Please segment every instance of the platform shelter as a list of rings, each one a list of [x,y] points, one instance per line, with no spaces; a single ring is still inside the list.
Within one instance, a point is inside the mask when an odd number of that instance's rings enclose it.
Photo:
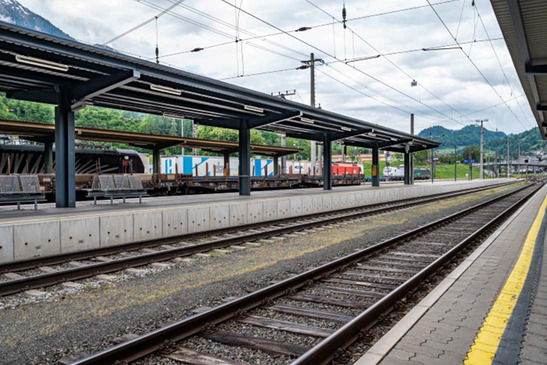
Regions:
[[[56,186],[56,203],[58,207],[75,207],[75,135],[74,112],[89,105],[160,115],[168,117],[192,119],[198,124],[239,130],[239,194],[250,195],[250,129],[258,129],[272,131],[291,137],[323,142],[324,189],[332,190],[331,157],[332,142],[339,141],[347,145],[369,148],[373,150],[373,185],[379,185],[379,171],[378,150],[404,153],[407,161],[410,153],[438,147],[439,143],[358,119],[284,99],[123,54],[110,49],[91,45],[0,22],[0,88],[9,98],[55,104]]]

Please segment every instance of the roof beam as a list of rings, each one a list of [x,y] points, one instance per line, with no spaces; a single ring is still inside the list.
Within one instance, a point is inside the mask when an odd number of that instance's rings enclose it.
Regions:
[[[210,126],[222,128],[233,129],[239,129],[240,121],[239,119],[201,119],[199,120],[194,120],[197,122],[201,125],[205,125]]]
[[[525,72],[530,75],[547,75],[547,64],[535,65],[530,65],[528,62],[525,66]]]
[[[525,65],[530,64],[531,59],[527,39],[526,37],[519,5],[518,0],[507,0],[509,11],[520,50],[521,57]],[[534,103],[529,104],[540,104],[540,100],[538,88],[534,75],[528,73],[527,75],[534,101]],[[538,113],[541,121],[545,120],[542,113]]]
[[[337,133],[334,133],[329,136],[330,141],[334,141],[359,135],[361,134],[368,133],[373,131],[373,129],[369,128],[364,128],[366,129],[359,128],[361,129],[357,129],[349,131]]]
[[[58,100],[57,97],[57,93],[52,89],[38,89],[40,90],[18,91],[7,92],[6,95],[8,98],[28,101],[52,104],[57,104]]]
[[[302,116],[302,111],[290,111],[288,112],[284,112],[280,114],[271,114],[264,117],[258,117],[249,119],[248,124],[250,129],[262,127],[271,124],[285,121],[293,118]]]
[[[72,100],[73,98],[72,110],[80,109],[85,106],[85,101],[93,98],[94,97],[120,87],[140,78],[140,72],[134,69],[129,71],[121,71],[113,74],[92,79],[82,84],[75,87],[72,91]]]
[[[377,147],[381,148],[390,146],[397,145],[404,143],[410,142],[413,140],[411,139],[401,139],[396,141],[392,141],[382,142],[376,143]]]
[[[287,131],[285,133],[287,137],[295,138],[300,139],[313,140],[323,142],[324,140],[324,135],[320,133],[318,134],[310,133]]]

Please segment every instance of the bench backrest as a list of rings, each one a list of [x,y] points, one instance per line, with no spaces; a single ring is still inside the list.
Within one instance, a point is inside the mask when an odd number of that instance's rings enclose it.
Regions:
[[[103,191],[109,191],[116,190],[113,175],[96,175],[93,177],[92,184],[92,190]]]
[[[21,193],[21,189],[20,182],[17,175],[0,175],[0,193],[5,194],[19,194]]]
[[[99,191],[113,191],[140,190],[144,190],[142,182],[140,176],[126,175],[94,175],[92,182],[92,190]]]
[[[37,175],[19,175],[19,179],[21,188],[21,191],[25,193],[41,193],[40,184],[39,179]]]

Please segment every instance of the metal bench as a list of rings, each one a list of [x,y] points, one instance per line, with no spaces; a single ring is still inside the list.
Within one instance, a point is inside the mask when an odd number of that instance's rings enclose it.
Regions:
[[[21,207],[21,203],[30,202],[34,202],[34,209],[37,210],[37,203],[40,202],[46,201],[46,197],[40,188],[40,183],[37,175],[0,175],[0,203],[16,203],[18,211]]]
[[[87,197],[93,197],[95,206],[97,203],[97,198],[110,198],[111,205],[113,203],[113,199],[118,198],[122,198],[124,204],[126,198],[139,197],[139,203],[142,203],[142,197],[148,196],[147,191],[143,186],[139,176],[127,175],[97,175],[93,177],[92,184],[92,188],[88,190]]]

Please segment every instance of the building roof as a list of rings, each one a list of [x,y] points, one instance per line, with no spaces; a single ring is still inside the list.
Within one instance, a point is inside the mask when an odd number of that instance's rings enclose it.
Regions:
[[[439,143],[358,119],[270,95],[123,54],[108,48],[89,45],[71,40],[57,37],[0,21],[0,91],[5,91],[10,98],[58,104],[58,94],[56,90],[65,90],[70,94],[70,101],[73,110],[89,105],[93,105],[181,118],[189,118],[201,124],[235,129],[254,128],[282,133],[291,137],[322,141],[326,139],[333,141],[338,140],[346,144],[369,148],[376,147],[402,153],[407,145],[410,152],[438,147]]]
[[[119,143],[126,143],[132,146],[151,149],[173,147],[198,148],[206,151],[220,153],[231,153],[238,151],[238,143],[234,142],[209,140],[160,135],[136,133],[132,132],[81,127],[76,126],[75,131],[77,140],[95,141]],[[55,126],[52,124],[36,123],[23,121],[0,120],[0,134],[15,135],[28,140],[39,142],[54,141]],[[251,152],[258,155],[275,156],[281,156],[288,155],[300,152],[302,149],[284,147],[257,145],[251,145]]]
[[[504,37],[519,78],[533,113],[540,129],[543,139],[547,139],[547,124],[546,120],[547,112],[547,3],[543,0],[490,0]]]

